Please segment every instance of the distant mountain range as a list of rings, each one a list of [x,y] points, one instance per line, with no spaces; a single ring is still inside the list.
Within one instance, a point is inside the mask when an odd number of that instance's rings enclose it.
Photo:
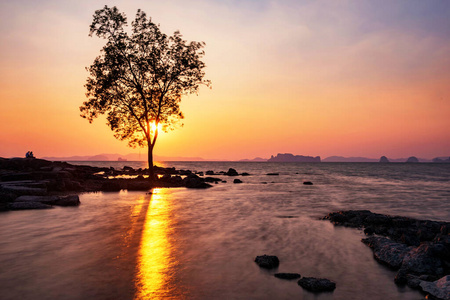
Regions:
[[[332,156],[322,159],[318,156],[314,157],[311,156],[295,155],[288,153],[283,154],[279,153],[275,156],[272,155],[270,159],[258,157],[251,159],[243,159],[238,161],[245,162],[380,162],[380,159],[361,157],[354,157]],[[141,154],[134,153],[125,155],[115,154],[107,154],[101,154],[90,156],[80,156],[58,157],[38,157],[40,158],[52,161],[147,161],[147,153]],[[162,156],[154,155],[154,161],[207,161],[200,157],[176,157]],[[422,162],[450,163],[450,157],[437,157],[432,159],[418,158],[417,161]],[[387,158],[388,162],[405,162],[416,157],[411,157],[409,158]],[[211,160],[215,162],[219,160]]]
[[[147,154],[140,154],[134,153],[132,154],[123,155],[117,154],[100,154],[92,156],[80,156],[58,157],[41,157],[44,159],[52,161],[147,161]],[[154,155],[154,161],[204,161],[204,159],[200,157],[172,157],[160,156]]]

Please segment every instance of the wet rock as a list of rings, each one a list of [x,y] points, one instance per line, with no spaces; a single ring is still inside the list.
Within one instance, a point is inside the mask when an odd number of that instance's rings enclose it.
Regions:
[[[231,168],[229,168],[229,169],[225,174],[225,175],[230,176],[237,176],[239,175],[237,171],[235,169]]]
[[[219,178],[211,177],[205,177],[204,180],[206,182],[213,182],[215,183],[223,181]]]
[[[267,173],[267,176],[277,176],[280,174],[278,173]]]
[[[245,172],[240,175],[242,176],[250,176],[250,174],[246,172]]]
[[[420,282],[420,286],[424,292],[425,292],[437,299],[448,300],[450,300],[450,275],[448,275],[436,281],[432,282],[428,282],[424,281]]]
[[[297,279],[301,277],[301,275],[297,273],[277,273],[273,275],[276,277],[282,279],[290,280]]]
[[[47,193],[47,189],[41,188],[35,188],[23,186],[13,185],[3,185],[2,188],[4,192],[7,192],[12,193],[18,195],[44,195]]]
[[[418,247],[413,249],[406,254],[403,259],[401,267],[397,276],[396,282],[400,281],[401,283],[402,279],[401,277],[403,274],[426,275],[431,275],[442,276],[444,272],[443,264],[440,258],[434,255],[433,245],[426,243],[421,245]]]
[[[312,292],[320,292],[333,291],[336,287],[336,283],[333,282],[327,279],[323,278],[303,277],[298,281],[298,285],[299,285],[305,289]]]
[[[362,239],[362,242],[369,246],[373,250],[374,258],[378,261],[388,266],[393,269],[399,269],[401,266],[404,258],[411,248],[403,244],[395,242],[387,238],[383,237],[377,237],[373,236],[368,238]]]
[[[12,203],[8,203],[7,208],[11,210],[17,210],[36,209],[47,209],[54,208],[50,205],[39,202],[10,202]]]
[[[115,180],[109,180],[104,182],[103,182],[100,189],[102,191],[113,192],[117,192],[121,190],[122,189],[120,184],[119,181]]]
[[[237,184],[240,183],[244,183],[239,179],[234,179],[233,183]]]
[[[190,174],[183,180],[187,188],[203,189],[207,188],[212,187],[211,185],[205,182],[203,178],[201,178],[194,174]]]
[[[53,205],[62,206],[76,206],[80,205],[79,195],[69,195],[67,196],[61,196],[56,199],[53,203]]]
[[[373,235],[374,233],[374,231],[372,227],[368,227],[364,229],[364,234],[367,235]]]
[[[312,185],[314,184],[310,181],[307,181],[303,182],[303,185]]]
[[[260,266],[258,267],[269,269],[275,268],[279,266],[279,260],[277,256],[263,255],[262,256],[258,256],[255,258],[255,262]]]
[[[150,181],[148,180],[141,180],[137,179],[139,180],[128,180],[126,186],[127,190],[132,191],[146,191],[150,189],[151,187]],[[171,176],[169,175],[168,175],[169,177]]]

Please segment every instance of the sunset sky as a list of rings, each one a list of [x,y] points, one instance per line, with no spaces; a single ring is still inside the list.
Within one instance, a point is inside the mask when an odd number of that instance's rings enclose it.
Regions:
[[[105,5],[116,6],[127,15],[130,24],[138,8],[143,9],[168,35],[179,29],[186,40],[205,41],[206,78],[212,81],[212,89],[202,87],[199,94],[183,98],[184,126],[159,137],[154,154],[162,156],[184,156],[232,160],[288,153],[326,157],[331,155],[399,158],[413,156],[428,158],[450,155],[450,1],[436,0],[389,0],[375,1],[353,0],[294,0],[274,1],[254,0],[134,1],[0,0],[0,157],[24,156],[30,149],[38,157],[51,156],[93,155],[103,153],[139,153],[138,149],[129,148],[126,143],[115,139],[104,118],[96,119],[92,125],[80,117],[79,107],[85,100],[86,67],[99,55],[105,40],[88,36],[93,13]]]

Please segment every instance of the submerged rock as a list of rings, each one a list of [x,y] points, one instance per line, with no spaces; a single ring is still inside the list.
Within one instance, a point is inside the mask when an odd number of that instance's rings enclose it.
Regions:
[[[305,289],[310,291],[313,292],[318,292],[333,291],[336,287],[336,283],[324,278],[304,277],[298,281],[298,285],[299,285]]]
[[[293,279],[297,279],[301,277],[301,275],[297,273],[275,273],[274,276],[281,279],[291,280]]]
[[[255,258],[255,262],[262,268],[270,269],[275,268],[279,266],[279,260],[277,256],[263,255],[262,256],[258,256]]]

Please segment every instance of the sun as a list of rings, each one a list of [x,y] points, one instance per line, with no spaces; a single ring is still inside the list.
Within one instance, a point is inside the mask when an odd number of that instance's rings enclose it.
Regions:
[[[160,122],[157,126],[155,122],[153,122],[149,125],[151,126],[151,130],[152,132],[156,132],[157,129],[159,133],[160,132],[162,131],[162,126]]]

